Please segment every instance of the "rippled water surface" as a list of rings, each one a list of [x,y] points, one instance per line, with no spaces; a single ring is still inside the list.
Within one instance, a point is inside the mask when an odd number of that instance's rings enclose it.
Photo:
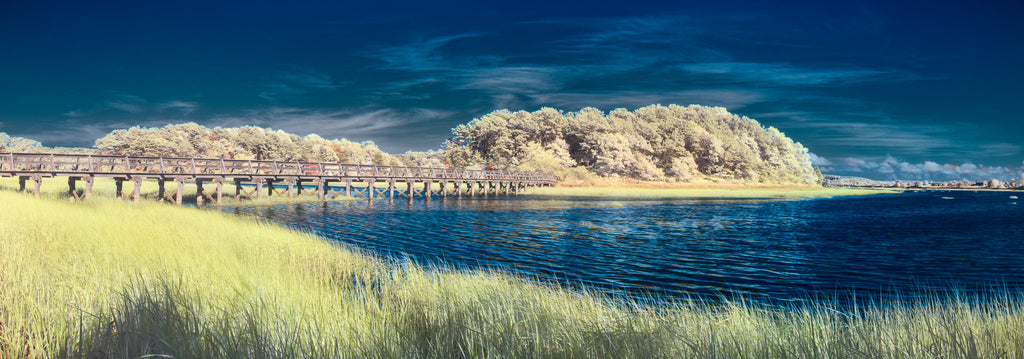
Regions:
[[[653,294],[657,298],[739,294],[753,298],[784,301],[838,295],[876,298],[885,292],[916,293],[932,288],[990,289],[995,286],[1018,289],[1024,286],[1024,205],[1001,192],[918,192],[905,194],[785,201],[715,200],[540,199],[527,197],[435,200],[314,203],[261,208],[233,208],[226,211],[253,215],[298,228],[386,257],[409,258],[421,263],[438,263],[465,268],[494,267],[528,276],[585,286],[615,295]]]

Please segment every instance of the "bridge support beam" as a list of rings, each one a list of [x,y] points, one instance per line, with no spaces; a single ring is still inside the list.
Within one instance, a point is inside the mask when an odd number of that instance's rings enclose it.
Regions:
[[[142,179],[140,178],[134,178],[133,180],[134,184],[133,199],[135,203],[139,203],[141,199],[141,191]]]
[[[68,194],[72,201],[76,200],[78,196],[77,194],[76,185],[76,181],[77,179],[73,177],[69,177],[68,180],[68,185],[69,189]]]
[[[325,197],[325,192],[326,188],[325,186],[325,182],[322,178],[317,181],[317,194],[318,200],[324,201]]]
[[[205,196],[203,184],[203,180],[196,180],[196,202],[197,206],[202,206],[205,200],[204,196]]]
[[[216,180],[217,185],[216,188],[216,200],[217,206],[221,204],[223,188],[224,180],[224,178],[220,178]]]
[[[182,205],[184,185],[185,185],[185,179],[180,177],[175,179],[176,186],[175,197],[175,204],[179,206]]]
[[[166,197],[165,186],[165,180],[161,178],[157,180],[158,188],[158,201],[162,203],[163,202],[164,202]]]
[[[371,200],[369,201],[374,201],[374,194],[377,194],[377,188],[374,187],[374,180],[372,179],[368,181],[367,182],[367,198]]]

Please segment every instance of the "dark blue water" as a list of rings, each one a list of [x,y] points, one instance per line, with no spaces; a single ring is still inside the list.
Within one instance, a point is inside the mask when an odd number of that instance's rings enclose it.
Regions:
[[[591,289],[617,296],[668,298],[739,296],[772,301],[799,301],[819,297],[879,298],[895,292],[907,297],[950,289],[974,291],[1024,288],[1024,204],[1004,192],[917,192],[903,194],[786,201],[716,200],[634,200],[540,199],[525,197],[423,201],[327,202],[260,208],[234,208],[227,211],[253,215],[311,232],[381,256],[467,268],[489,267]]]

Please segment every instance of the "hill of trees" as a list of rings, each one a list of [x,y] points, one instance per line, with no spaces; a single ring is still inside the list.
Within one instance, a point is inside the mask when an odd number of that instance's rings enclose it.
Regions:
[[[811,164],[806,149],[773,127],[765,128],[755,120],[734,115],[719,107],[650,105],[631,112],[620,108],[605,115],[595,108],[585,108],[575,113],[563,113],[550,107],[534,112],[496,111],[457,127],[445,144],[444,157],[457,167],[470,167],[491,164],[497,168],[554,172],[566,177],[585,177],[589,175],[646,180],[686,181],[692,178],[708,176],[745,181],[771,183],[821,183],[821,175]]]

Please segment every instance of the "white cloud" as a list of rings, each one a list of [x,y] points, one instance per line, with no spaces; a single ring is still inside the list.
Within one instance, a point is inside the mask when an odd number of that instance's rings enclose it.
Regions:
[[[832,166],[833,162],[827,159],[828,158],[821,157],[811,152],[808,153],[812,165],[821,167],[828,166]]]

